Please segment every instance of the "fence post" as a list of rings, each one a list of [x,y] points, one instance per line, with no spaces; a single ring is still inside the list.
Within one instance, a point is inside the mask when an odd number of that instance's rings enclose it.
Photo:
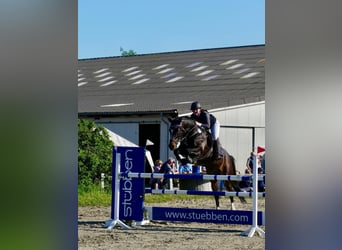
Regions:
[[[101,190],[104,191],[104,184],[105,174],[103,173],[101,173]]]

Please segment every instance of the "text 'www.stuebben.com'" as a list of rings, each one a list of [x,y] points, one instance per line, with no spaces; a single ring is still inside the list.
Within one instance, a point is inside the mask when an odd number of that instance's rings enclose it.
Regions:
[[[232,223],[235,222],[245,222],[247,223],[249,219],[248,216],[244,215],[230,215],[218,214],[208,211],[210,212],[187,212],[189,213],[183,212],[165,212],[165,217],[171,219],[177,219],[192,220],[203,221],[203,222],[207,221],[228,222]]]

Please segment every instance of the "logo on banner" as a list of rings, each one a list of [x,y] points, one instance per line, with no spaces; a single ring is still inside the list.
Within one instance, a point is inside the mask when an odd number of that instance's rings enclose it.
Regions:
[[[131,216],[132,214],[132,201],[133,197],[132,192],[132,186],[133,186],[132,182],[132,178],[126,177],[124,177],[122,181],[123,183],[123,189],[122,187],[123,195],[123,200],[121,204],[123,205],[124,212],[124,216]],[[123,155],[124,157],[124,172],[127,173],[131,172],[131,170],[133,166],[133,157],[128,155],[132,155],[132,150],[130,149],[125,151]]]
[[[134,178],[129,177],[125,174],[132,172],[144,172],[144,168],[145,148],[141,147],[115,147],[113,151],[113,176],[117,175],[117,171],[124,174],[124,176],[120,178],[120,182],[119,184],[120,188],[119,197],[119,218],[127,220],[142,220],[143,199],[144,195],[144,179]],[[114,163],[116,162],[117,155],[120,155],[120,169],[117,168]],[[118,194],[115,191],[115,187],[112,187],[113,193],[113,197]],[[112,208],[112,219],[114,212]]]

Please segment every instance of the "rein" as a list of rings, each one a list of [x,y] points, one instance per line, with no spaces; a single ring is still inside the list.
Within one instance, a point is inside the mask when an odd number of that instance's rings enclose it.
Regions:
[[[184,136],[180,141],[181,145],[185,139],[189,140],[191,138],[199,134],[203,133],[202,129],[196,125],[193,126],[193,127],[186,132]],[[210,148],[206,154],[199,157],[197,160],[202,160],[207,158],[211,156],[212,152],[212,148],[210,146]],[[192,133],[194,129],[196,129],[197,128],[198,130],[194,132],[196,133]],[[184,129],[183,126],[182,129]],[[198,131],[199,130],[201,131]],[[191,133],[193,134],[190,134]]]
[[[186,133],[181,141],[182,141],[187,138],[190,138],[196,135],[196,134],[200,134],[199,133],[197,130],[196,133],[193,134],[189,136],[189,135],[195,128],[199,128],[197,129],[201,130],[198,126],[194,125],[190,130],[189,129],[187,133],[186,131]],[[202,131],[200,132],[201,134],[202,132]]]
[[[187,131],[180,125],[177,125],[176,128],[179,128],[185,131],[186,131],[184,135],[179,141],[179,143],[181,143],[186,139],[188,139],[196,135],[198,133],[195,133],[189,136],[190,133],[196,128],[200,129],[199,127],[195,125]],[[202,131],[201,132],[202,134]]]

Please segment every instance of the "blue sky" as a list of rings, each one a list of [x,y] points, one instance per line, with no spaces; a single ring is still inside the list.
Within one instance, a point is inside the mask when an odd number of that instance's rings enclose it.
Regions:
[[[265,44],[265,0],[96,0],[78,0],[78,59],[114,56],[121,56],[120,47],[127,51],[132,49],[138,54],[145,54],[202,49],[250,45]]]

